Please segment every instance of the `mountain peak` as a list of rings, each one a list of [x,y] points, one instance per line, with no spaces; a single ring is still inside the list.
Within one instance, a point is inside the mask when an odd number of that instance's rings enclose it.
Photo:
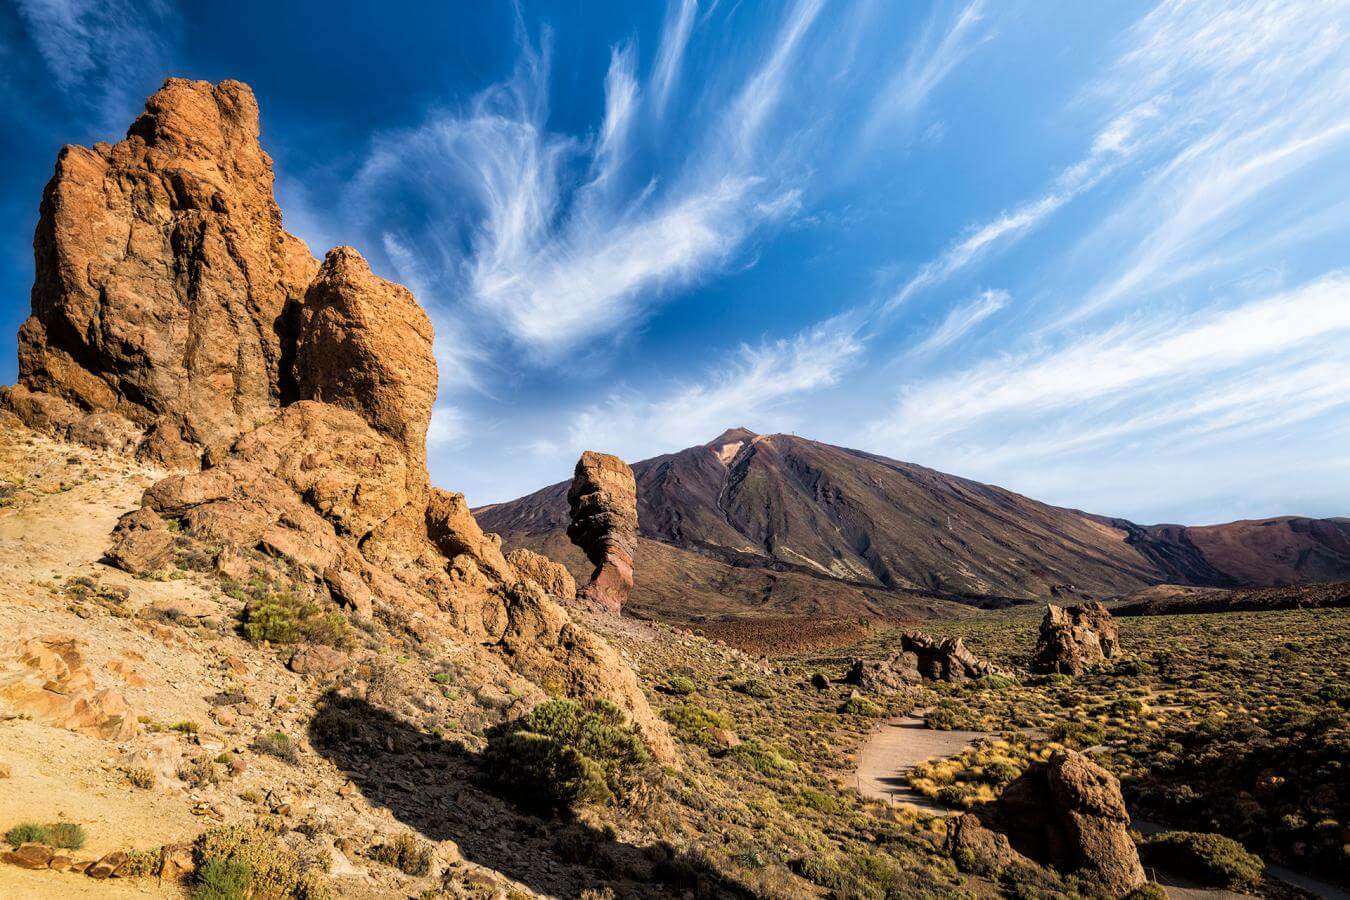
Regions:
[[[736,426],[728,429],[708,443],[707,447],[716,448],[733,443],[751,441],[760,435],[742,426]]]

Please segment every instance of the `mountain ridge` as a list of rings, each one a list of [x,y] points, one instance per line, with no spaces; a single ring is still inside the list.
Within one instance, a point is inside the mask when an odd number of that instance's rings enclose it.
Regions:
[[[901,605],[920,598],[1016,601],[1125,594],[1153,584],[1170,583],[1227,588],[1329,580],[1350,575],[1350,524],[1337,520],[1287,516],[1203,526],[1148,525],[1043,503],[1009,490],[867,452],[783,434],[762,435],[737,426],[706,443],[632,464],[639,488],[639,542],[665,545],[648,548],[648,555],[693,556],[741,571],[790,572],[866,592],[892,594]],[[485,528],[499,533],[507,543],[567,556],[550,536],[566,526],[565,482],[510,501],[474,510]],[[668,602],[670,592],[641,577],[635,596],[638,607],[651,606],[657,592]],[[764,586],[741,585],[739,598],[748,613],[755,610]],[[818,605],[847,615],[859,604],[854,601]],[[679,615],[699,615],[700,601],[674,611]],[[682,566],[699,568],[699,560],[682,560]]]

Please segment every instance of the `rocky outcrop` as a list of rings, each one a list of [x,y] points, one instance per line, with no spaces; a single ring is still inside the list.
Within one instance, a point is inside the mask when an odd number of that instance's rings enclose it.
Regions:
[[[43,198],[36,234],[32,314],[19,331],[19,383],[9,403],[31,426],[69,430],[89,413],[114,412],[146,432],[138,443],[145,455],[172,465],[195,465],[203,448],[226,444],[272,415],[286,391],[287,310],[300,302],[317,266],[302,242],[285,232],[274,196],[272,162],[259,144],[259,109],[250,88],[238,82],[209,83],[172,78],[152,97],[121,143],[63,147]]]
[[[113,688],[99,688],[84,658],[79,639],[72,635],[54,634],[42,636],[22,635],[0,655],[0,710],[13,715],[25,715],[45,724],[112,741],[127,740],[137,734],[137,721],[123,696]]]
[[[590,581],[578,591],[578,596],[595,601],[612,612],[619,612],[633,588],[633,556],[636,551],[638,529],[636,483],[630,467],[616,456],[586,450],[578,461],[568,496],[571,518],[567,531],[568,537],[585,552],[595,569]]]
[[[113,565],[135,575],[146,575],[164,567],[172,561],[175,548],[174,536],[160,517],[149,509],[141,508],[121,517],[113,530],[113,542],[105,555]]]
[[[523,579],[530,581],[542,588],[549,595],[566,600],[575,599],[577,590],[574,578],[564,565],[556,562],[543,555],[520,547],[507,553],[506,560]]]
[[[457,641],[489,673],[511,668],[555,693],[611,699],[633,719],[664,763],[677,761],[665,727],[650,709],[631,669],[603,640],[575,622],[543,590],[569,593],[560,573],[535,559],[527,582],[504,557],[498,536],[482,532],[460,494],[432,488],[426,466],[426,437],[438,384],[431,322],[409,291],[376,276],[356,250],[339,246],[318,265],[299,241],[284,232],[272,191],[272,165],[258,143],[258,111],[252,93],[243,84],[168,81],[121,144],[64,150],[42,205],[32,314],[20,335],[20,382],[0,399],[25,422],[115,451],[131,450],[182,469],[146,489],[142,508],[119,522],[107,558],[141,575],[172,560],[178,535],[208,543],[225,566],[246,575],[245,554],[257,550],[276,558],[296,591],[311,599],[339,603],[413,641]],[[636,525],[632,474],[618,459],[596,456],[583,499],[586,539],[604,561],[603,596],[620,598],[631,584],[631,554]],[[335,652],[303,647],[289,659],[293,670],[321,677],[343,662]],[[135,727],[134,717],[113,722],[113,694],[91,697],[100,734]],[[80,711],[53,711],[52,716],[84,726]],[[41,651],[60,661],[67,649]]]
[[[978,862],[977,868],[999,871],[1021,856],[1088,880],[1102,896],[1121,897],[1145,883],[1145,875],[1134,844],[1128,833],[1129,818],[1116,777],[1081,753],[1065,750],[1055,753],[1046,763],[1036,764],[1007,786],[999,799],[959,818],[949,831],[947,848],[961,859]]]
[[[299,398],[323,402],[354,411],[379,432],[396,440],[416,473],[425,479],[426,434],[436,396],[438,378],[431,321],[407,289],[374,276],[362,256],[349,246],[331,250],[305,295],[300,311],[294,369]]]
[[[1110,613],[1100,602],[1093,601],[1082,605],[1063,608],[1049,605],[1041,625],[1037,644],[1031,665],[1032,672],[1078,675],[1091,666],[1114,656],[1119,648],[1118,629]]]
[[[966,648],[961,638],[949,638],[938,641],[924,633],[904,633],[901,637],[901,650],[883,661],[855,660],[845,678],[846,682],[876,693],[890,693],[923,680],[960,681],[997,673],[997,669],[987,661],[979,659]]]

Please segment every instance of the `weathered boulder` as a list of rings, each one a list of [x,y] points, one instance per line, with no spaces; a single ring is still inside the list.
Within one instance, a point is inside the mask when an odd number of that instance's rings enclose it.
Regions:
[[[20,383],[27,393],[9,403],[30,425],[51,428],[54,405],[33,400],[33,392],[60,398],[81,412],[115,412],[149,431],[141,450],[169,464],[194,466],[202,448],[226,443],[270,416],[283,392],[286,308],[299,302],[317,266],[302,242],[285,232],[273,193],[272,163],[260,146],[258,108],[250,88],[238,82],[209,83],[172,78],[154,95],[121,143],[64,147],[45,191],[35,238],[35,274],[31,315],[18,334]]]
[[[637,517],[636,484],[631,468],[618,457],[586,450],[578,461],[568,495],[571,517],[567,532],[569,538],[585,552],[595,569],[590,581],[578,591],[578,596],[593,600],[617,614],[633,588],[633,558],[636,551],[638,521]]]
[[[519,548],[509,552],[506,556],[506,560],[515,570],[519,576],[535,583],[550,595],[566,600],[575,599],[577,590],[575,581],[567,568],[543,555],[524,548]]]
[[[1051,604],[1047,606],[1046,614],[1042,622],[1031,666],[1033,672],[1078,675],[1091,666],[1115,655],[1119,647],[1118,627],[1107,609],[1100,602],[1092,601],[1085,604],[1063,608]]]
[[[428,536],[445,557],[452,560],[460,556],[468,556],[480,570],[506,584],[515,581],[518,575],[502,553],[500,536],[492,533],[484,533],[472,515],[463,494],[434,488],[426,509],[426,524]]]
[[[169,564],[173,559],[175,544],[174,536],[162,519],[152,510],[141,508],[121,516],[113,531],[113,543],[105,553],[108,560],[121,569],[135,575],[145,575],[160,569]]]
[[[986,660],[979,659],[966,648],[961,638],[949,638],[939,641],[925,634],[914,632],[901,635],[901,650],[882,661],[855,660],[845,678],[846,682],[876,693],[890,693],[923,680],[961,681],[995,674],[998,670]]]
[[[0,645],[0,711],[26,715],[42,723],[109,740],[121,741],[133,737],[138,731],[136,719],[123,696],[116,689],[98,687],[81,651],[81,641],[72,635],[55,634],[38,637],[20,634],[17,639]]]
[[[300,398],[323,402],[355,411],[376,430],[395,439],[403,449],[413,471],[425,477],[426,436],[437,391],[438,374],[433,349],[433,330],[430,320],[407,289],[374,276],[364,258],[350,246],[330,250],[306,294],[300,311],[294,369]]]
[[[1128,833],[1129,818],[1116,777],[1077,751],[1063,750],[1054,754],[1046,763],[1035,764],[1009,785],[995,802],[976,808],[974,816],[962,816],[948,847],[982,857],[989,868],[1001,868],[1016,858],[1009,851],[1089,881],[1102,896],[1122,897],[1147,881],[1134,844]],[[1006,840],[982,833],[982,829],[990,829]]]
[[[288,663],[288,668],[295,673],[322,679],[337,673],[346,666],[348,659],[346,654],[332,647],[322,645],[306,644],[295,650]]]
[[[51,848],[39,843],[27,842],[12,850],[0,855],[0,860],[19,867],[29,869],[47,869],[55,853]]]

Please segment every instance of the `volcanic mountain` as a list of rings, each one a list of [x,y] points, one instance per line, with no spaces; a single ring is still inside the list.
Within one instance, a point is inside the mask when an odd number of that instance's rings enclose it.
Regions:
[[[930,615],[952,610],[945,600],[986,605],[1057,597],[1112,596],[1163,583],[1217,587],[1260,586],[1350,578],[1350,520],[1288,517],[1211,526],[1145,525],[1044,504],[1004,489],[879,456],[784,434],[762,435],[734,427],[707,444],[635,463],[640,527],[636,588],[629,606],[637,612],[671,620],[742,615]],[[501,534],[506,546],[540,550],[566,562],[581,577],[590,567],[564,536],[568,520],[567,483],[558,483],[517,500],[475,510],[482,527]]]

